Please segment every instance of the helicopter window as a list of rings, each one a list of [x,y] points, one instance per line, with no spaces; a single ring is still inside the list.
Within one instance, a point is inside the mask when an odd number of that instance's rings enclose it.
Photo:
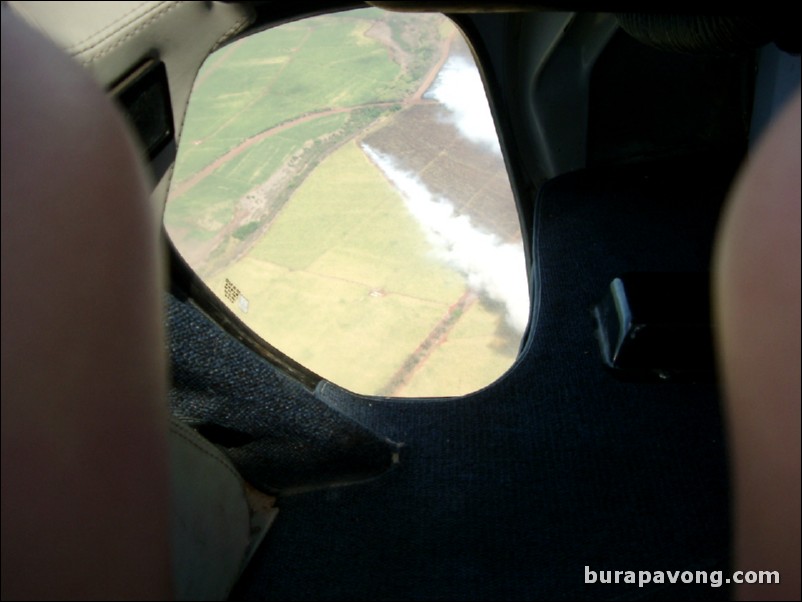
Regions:
[[[442,15],[393,13],[371,8],[308,18],[251,35],[212,53],[199,72],[189,103],[164,220],[170,240],[190,266],[243,323],[281,351],[328,380],[359,394],[403,397],[438,397],[464,395],[494,382],[515,362],[529,315],[530,301],[518,213],[480,74],[466,40],[452,22]]]

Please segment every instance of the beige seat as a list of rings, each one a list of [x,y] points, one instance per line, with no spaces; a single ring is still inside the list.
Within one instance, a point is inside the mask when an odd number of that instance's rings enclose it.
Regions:
[[[274,499],[247,487],[239,474],[225,455],[195,431],[173,418],[170,425],[170,449],[172,500],[172,554],[175,595],[177,600],[226,600],[237,578],[264,537],[277,512],[273,505]]]

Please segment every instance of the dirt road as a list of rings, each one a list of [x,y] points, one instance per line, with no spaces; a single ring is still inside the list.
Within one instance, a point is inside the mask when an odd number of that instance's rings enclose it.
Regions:
[[[182,196],[218,169],[256,144],[272,136],[316,119],[338,114],[346,113],[365,108],[388,108],[396,105],[409,106],[423,102],[423,96],[432,84],[448,58],[451,46],[458,32],[454,31],[450,36],[441,43],[438,61],[434,64],[414,93],[409,97],[398,102],[385,102],[369,103],[347,107],[327,109],[305,115],[279,125],[267,129],[245,140],[219,157],[195,174],[176,184],[171,188],[170,197],[174,199]],[[381,37],[376,39],[382,41]],[[389,48],[394,51],[394,47]]]

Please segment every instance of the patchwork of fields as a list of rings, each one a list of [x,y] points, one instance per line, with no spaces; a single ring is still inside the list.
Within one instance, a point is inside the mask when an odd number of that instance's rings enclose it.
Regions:
[[[451,193],[458,212],[505,241],[520,242],[520,232],[502,161],[465,141],[437,103],[423,95],[451,52],[466,52],[454,42],[454,29],[446,19],[430,15],[398,15],[371,9],[305,20],[258,34],[220,50],[207,61],[199,75],[185,123],[165,224],[176,247],[223,300],[226,281],[235,284],[245,300],[231,309],[261,337],[322,376],[358,393],[409,396],[459,395],[481,388],[502,374],[515,359],[521,335],[509,327],[502,306],[469,285],[466,274],[434,252],[431,237],[407,207],[401,193],[361,148],[366,143],[429,167],[419,171],[423,184],[442,194]],[[414,133],[425,137],[422,144],[406,143]]]

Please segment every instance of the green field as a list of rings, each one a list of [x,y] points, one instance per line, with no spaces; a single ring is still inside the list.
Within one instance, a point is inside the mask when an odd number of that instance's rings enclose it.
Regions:
[[[429,396],[438,391],[448,391],[450,395],[471,393],[491,383],[509,369],[517,356],[517,349],[510,349],[504,338],[499,335],[499,312],[490,310],[480,303],[476,303],[465,312],[448,335],[448,339],[436,348],[429,358],[414,375],[410,382],[399,394],[406,396]]]
[[[378,393],[466,290],[463,277],[434,257],[424,234],[407,210],[396,191],[353,141],[327,158],[299,188],[269,231],[245,256],[212,281],[210,286],[222,297],[225,278],[234,283],[250,303],[248,314],[237,313],[241,319],[268,341],[309,368],[343,386],[364,393]],[[487,347],[498,327],[499,316],[476,303],[461,317],[446,343],[438,347],[399,395],[434,395],[445,390],[451,395],[469,392],[489,383],[506,370],[515,356]]]
[[[334,108],[350,107],[403,99],[416,87],[417,79],[404,74],[400,66],[391,60],[385,46],[364,34],[374,21],[384,19],[386,14],[376,8],[356,13],[344,13],[288,24],[271,30],[263,35],[254,35],[219,51],[204,64],[198,76],[182,133],[181,155],[174,177],[179,182],[197,172],[218,157],[251,136],[301,116]],[[423,76],[428,62],[417,60],[416,68]],[[425,45],[430,46],[440,36],[433,36]]]
[[[176,199],[171,199],[167,207],[166,219],[169,227],[177,228],[186,227],[194,233],[195,238],[190,238],[189,244],[194,240],[205,240],[212,236],[232,219],[237,201],[257,185],[266,179],[284,164],[292,154],[298,151],[307,140],[313,140],[340,130],[350,117],[341,114],[320,118],[259,142],[232,159],[201,181],[187,193]]]
[[[502,317],[475,299],[454,313],[467,291],[464,277],[432,254],[431,245],[396,190],[357,145],[363,136],[392,122],[395,112],[403,111],[441,57],[441,45],[454,29],[446,20],[432,16],[391,14],[371,9],[293,22],[234,43],[213,54],[200,71],[187,113],[164,223],[174,243],[222,300],[225,280],[231,281],[248,301],[247,314],[232,303],[232,310],[261,337],[318,374],[358,393],[432,396],[465,394],[490,383],[509,367],[516,355],[498,334]]]

